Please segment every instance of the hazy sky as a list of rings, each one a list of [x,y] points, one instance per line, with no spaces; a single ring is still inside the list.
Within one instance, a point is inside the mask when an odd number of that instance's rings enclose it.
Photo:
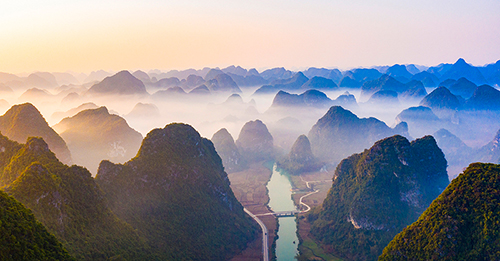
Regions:
[[[288,68],[321,67],[348,68],[358,66],[389,65],[397,63],[410,63],[433,65],[443,62],[451,63],[462,57],[474,65],[482,65],[500,60],[500,1],[496,0],[330,0],[254,0],[250,1],[228,0],[144,0],[140,1],[76,0],[1,0],[0,11],[0,71],[17,73],[35,71],[65,71],[88,72],[94,70],[177,69],[240,65],[246,68],[261,68],[283,66]]]

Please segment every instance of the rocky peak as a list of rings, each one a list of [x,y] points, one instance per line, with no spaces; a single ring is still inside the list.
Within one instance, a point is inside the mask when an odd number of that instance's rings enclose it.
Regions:
[[[300,135],[295,142],[292,147],[289,156],[293,159],[307,158],[311,158],[313,156],[312,153],[310,144],[309,140],[306,135]]]
[[[50,127],[36,107],[29,103],[23,103],[25,104],[14,105],[2,116],[0,116],[0,131],[7,137],[15,141],[24,143],[28,137],[40,137],[44,139],[52,150],[63,163],[71,163],[71,154],[64,140]]]
[[[241,156],[236,146],[233,138],[229,132],[224,127],[214,134],[211,140],[213,143],[217,152],[221,158],[225,169],[227,173],[238,171],[244,169],[246,166],[246,162]]]
[[[27,140],[26,145],[29,150],[35,153],[39,153],[42,152],[42,153],[50,151],[48,146],[47,143],[41,138],[31,137]]]
[[[241,205],[236,199],[230,188],[229,180],[223,168],[222,162],[211,142],[203,137],[191,126],[179,123],[172,123],[161,129],[154,129],[147,134],[137,156],[124,164],[115,164],[103,161],[95,179],[105,193],[113,211],[139,231],[142,231],[154,249],[158,249],[159,260],[194,260],[202,256],[208,260],[229,260],[229,256],[240,251],[255,237],[255,226],[245,214]],[[222,243],[226,247],[219,247]],[[184,251],[179,251],[180,246]]]
[[[443,190],[449,183],[446,171],[446,161],[443,154],[432,137],[428,136],[411,142],[398,134],[378,141],[370,149],[358,154],[354,154],[343,160],[337,167],[332,187],[323,203],[320,211],[311,215],[310,220],[318,219],[312,225],[311,233],[324,244],[333,249],[344,257],[354,260],[374,260],[393,237],[406,226],[417,220],[418,217]],[[368,243],[372,247],[368,249],[364,248]],[[344,238],[347,233],[350,239]]]
[[[202,139],[198,132],[192,127],[186,124],[170,124],[161,129],[155,129],[148,133],[148,134],[144,139],[138,154],[141,157],[157,157],[159,152],[164,151],[175,152],[185,154],[187,153],[190,157],[195,157],[202,156],[202,152],[198,150],[201,145]]]
[[[256,120],[247,122],[242,128],[240,132],[239,136],[236,142],[236,145],[243,156],[246,160],[253,161],[268,160],[274,158],[274,151],[273,138],[266,126],[261,120]]]
[[[314,156],[312,152],[310,143],[308,138],[304,135],[300,135],[295,142],[292,147],[288,155],[283,159],[278,161],[277,164],[278,168],[286,170],[289,174],[296,175],[300,174],[304,172],[310,172],[317,171],[321,168],[323,164]]]

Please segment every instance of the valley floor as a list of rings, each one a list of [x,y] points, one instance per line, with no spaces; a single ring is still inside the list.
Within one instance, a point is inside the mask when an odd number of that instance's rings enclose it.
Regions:
[[[255,215],[262,214],[270,212],[267,206],[269,199],[266,185],[272,174],[271,170],[267,168],[261,163],[252,165],[249,169],[243,171],[228,174],[233,192],[242,205]],[[332,184],[332,179],[334,171],[328,172],[319,172],[303,174],[302,176],[292,176],[292,181],[295,192],[292,197],[296,205],[299,205],[300,198],[314,190],[319,190],[319,192],[311,194],[307,197],[303,197],[302,202],[311,207],[317,206],[321,204],[325,198]],[[299,214],[299,233],[301,240],[300,250],[301,254],[300,260],[341,260],[324,252],[322,248],[316,244],[309,233],[310,225],[303,216],[303,214]],[[262,260],[262,234],[257,239],[249,244],[246,250],[232,259],[232,261],[251,261]],[[277,219],[271,215],[266,216],[259,216],[266,226],[268,230],[268,240],[270,249],[275,237],[277,226]],[[302,210],[307,209],[303,205]]]
[[[301,176],[292,176],[292,182],[294,187],[297,192],[292,196],[295,204],[299,206],[299,201],[302,196],[307,194],[311,190],[318,190],[319,192],[310,195],[306,197],[302,198],[302,202],[312,208],[321,205],[332,185],[332,178],[335,171],[331,171],[327,172],[318,172],[302,174]],[[332,261],[343,260],[327,253],[317,244],[309,233],[311,224],[305,219],[303,214],[299,214],[299,236],[301,243],[299,246],[300,255],[298,260],[323,260],[327,261],[334,260]]]
[[[255,215],[262,214],[270,212],[267,206],[269,199],[266,186],[267,183],[270,179],[272,173],[270,169],[264,167],[262,163],[252,165],[249,169],[242,171],[228,174],[233,192],[242,205]],[[262,260],[262,234],[260,233],[256,240],[250,243],[247,248],[240,254],[234,257],[231,261],[253,261]],[[272,246],[277,229],[277,219],[271,215],[266,216],[260,216],[259,219],[264,223],[268,230],[268,237],[269,249],[272,249]]]

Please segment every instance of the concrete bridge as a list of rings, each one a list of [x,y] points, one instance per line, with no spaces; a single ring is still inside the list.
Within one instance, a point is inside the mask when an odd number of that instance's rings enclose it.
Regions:
[[[291,217],[298,213],[301,213],[301,211],[295,210],[291,211],[285,211],[271,212],[263,214],[258,214],[254,216],[262,216],[273,215],[277,217]]]
[[[291,217],[298,213],[300,213],[300,211],[295,210],[293,211],[284,211],[276,212],[275,211],[274,216],[279,217]]]

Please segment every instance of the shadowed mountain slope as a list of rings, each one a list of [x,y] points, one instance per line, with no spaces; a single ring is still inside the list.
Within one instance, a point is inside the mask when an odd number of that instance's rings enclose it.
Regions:
[[[21,145],[2,136],[0,136],[0,145],[5,149],[0,158],[0,182],[6,192],[32,210],[36,218],[60,241],[70,254],[80,260],[106,260],[120,256],[129,259],[139,259],[147,257],[148,251],[142,241],[130,226],[117,218],[109,209],[102,193],[87,170],[81,167],[74,165],[70,167],[61,163],[49,149],[47,144],[41,138],[29,138],[26,144]]]
[[[397,135],[376,142],[370,149],[359,154],[355,154],[343,160],[337,167],[333,180],[333,184],[321,207],[316,208],[307,218],[313,223],[311,230],[312,235],[335,254],[350,260],[376,260],[389,241],[406,226],[414,222],[436,197],[445,189],[449,182],[446,170],[446,161],[443,154],[432,137],[428,136],[416,140],[410,143],[406,138]]]
[[[44,226],[37,221],[31,211],[23,206],[22,204],[2,191],[0,191],[0,231],[2,231],[2,235],[0,238],[0,260],[74,260],[63,247],[59,241],[51,234],[47,230]]]
[[[258,228],[251,218],[243,212],[243,208],[234,196],[220,158],[216,152],[212,142],[202,137],[191,126],[183,124],[171,124],[162,129],[155,129],[148,133],[136,157],[124,164],[114,164],[108,161],[101,162],[96,179],[110,203],[110,206],[115,213],[134,227],[140,234],[144,236],[159,260],[225,260],[245,248],[247,243],[255,238]]]
[[[384,250],[379,260],[497,260],[500,253],[500,217],[498,208],[500,196],[500,165],[477,163],[472,163],[465,171],[452,181],[446,189],[427,209],[416,222],[407,227],[392,240]]]

